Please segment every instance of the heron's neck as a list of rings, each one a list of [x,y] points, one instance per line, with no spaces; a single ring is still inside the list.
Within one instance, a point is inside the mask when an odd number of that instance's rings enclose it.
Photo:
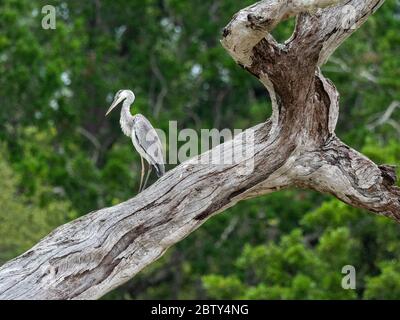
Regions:
[[[132,99],[127,98],[123,103],[123,105],[121,111],[120,123],[123,133],[128,136],[131,137],[132,129],[134,118],[130,112],[130,108],[133,101]]]

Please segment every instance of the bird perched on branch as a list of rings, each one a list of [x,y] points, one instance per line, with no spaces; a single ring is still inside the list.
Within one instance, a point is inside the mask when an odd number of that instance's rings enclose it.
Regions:
[[[161,177],[165,172],[162,145],[160,139],[155,130],[147,118],[140,114],[132,115],[130,111],[131,106],[135,100],[135,94],[130,90],[119,90],[116,94],[112,103],[106,114],[106,116],[123,101],[120,118],[120,125],[122,130],[125,135],[131,138],[134,146],[141,156],[141,164],[142,168],[141,173],[141,178],[139,192],[145,189],[153,166],[155,169],[158,177]],[[146,171],[144,159],[146,160],[149,166],[146,178],[143,184],[143,179]]]

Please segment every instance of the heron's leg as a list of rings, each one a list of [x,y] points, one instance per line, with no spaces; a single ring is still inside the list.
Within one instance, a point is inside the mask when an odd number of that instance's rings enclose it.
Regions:
[[[150,175],[152,171],[152,167],[149,163],[149,170],[148,170],[146,178],[144,184],[143,189],[145,189]]]
[[[141,159],[141,177],[139,191],[138,190],[139,194],[142,190],[143,181],[145,170],[145,166],[144,161],[142,156]]]

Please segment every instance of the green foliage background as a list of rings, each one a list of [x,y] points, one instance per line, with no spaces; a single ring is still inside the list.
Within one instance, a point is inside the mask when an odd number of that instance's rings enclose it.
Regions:
[[[236,65],[219,44],[220,32],[235,12],[253,1],[200,0],[120,0],[60,1],[0,0],[0,264],[20,254],[57,226],[93,210],[121,202],[133,196],[138,188],[140,161],[129,140],[120,133],[116,113],[109,120],[103,117],[114,92],[122,88],[135,90],[137,98],[134,110],[143,113],[160,128],[168,130],[168,120],[177,120],[179,128],[247,128],[267,118],[272,110],[266,91],[257,81]],[[177,298],[276,299],[400,299],[400,227],[394,222],[345,205],[329,196],[301,190],[289,190],[241,203],[208,221],[204,226],[167,252],[165,256],[147,268],[134,279],[105,297],[109,299]],[[322,71],[335,82],[341,94],[341,113],[337,133],[347,143],[360,150],[379,163],[400,164],[400,111],[394,111],[389,122],[373,126],[393,101],[400,101],[400,0],[387,0],[381,9],[338,50]],[[43,30],[41,9],[46,3],[57,7],[57,30]],[[341,285],[343,265],[354,265],[357,271],[357,290],[343,290]],[[274,36],[283,40],[291,35],[293,20],[279,26]]]

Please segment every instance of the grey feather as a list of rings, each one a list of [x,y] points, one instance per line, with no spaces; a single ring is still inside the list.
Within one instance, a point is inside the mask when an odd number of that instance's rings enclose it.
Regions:
[[[156,131],[148,120],[144,116],[140,114],[136,114],[134,118],[132,130],[132,140],[135,147],[141,155],[150,164],[155,168],[158,176],[162,176],[165,172],[164,164],[163,151],[161,141]]]

